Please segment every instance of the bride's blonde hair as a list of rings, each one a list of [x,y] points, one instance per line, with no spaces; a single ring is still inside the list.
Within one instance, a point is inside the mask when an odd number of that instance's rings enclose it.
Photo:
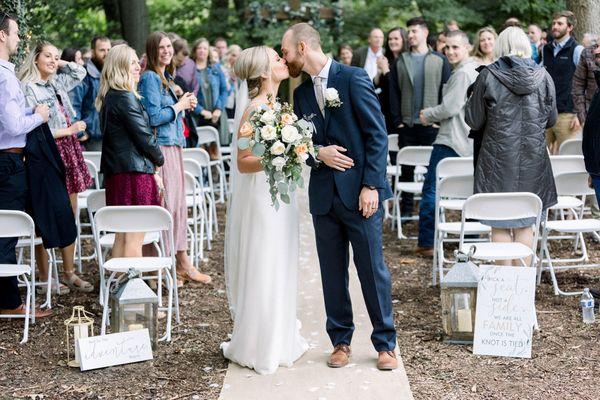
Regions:
[[[265,46],[255,46],[242,51],[234,67],[235,75],[242,80],[246,80],[248,88],[248,94],[251,99],[255,98],[259,93],[264,79],[261,75],[270,74],[271,65],[268,50],[269,48]]]

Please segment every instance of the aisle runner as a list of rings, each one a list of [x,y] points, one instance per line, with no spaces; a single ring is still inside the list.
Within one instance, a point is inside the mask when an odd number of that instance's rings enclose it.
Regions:
[[[269,400],[273,399],[300,400],[326,400],[343,399],[347,400],[386,399],[402,400],[413,398],[401,359],[397,370],[389,372],[381,372],[376,369],[376,354],[370,341],[371,326],[360,289],[355,267],[351,265],[350,284],[356,328],[353,336],[352,347],[353,354],[349,366],[339,369],[331,369],[325,365],[332,348],[325,330],[325,316],[320,275],[315,245],[312,219],[308,216],[306,194],[299,195],[301,213],[300,242],[300,260],[298,304],[299,308],[298,317],[302,323],[302,334],[309,342],[312,348],[291,368],[279,368],[275,374],[265,376],[257,374],[253,371],[230,362],[220,397],[221,400]]]

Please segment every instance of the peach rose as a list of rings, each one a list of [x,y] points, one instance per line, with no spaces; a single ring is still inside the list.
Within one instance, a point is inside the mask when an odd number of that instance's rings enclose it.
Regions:
[[[251,124],[247,121],[240,127],[240,131],[239,132],[241,137],[247,137],[251,136],[253,132],[253,128]]]
[[[294,151],[296,154],[297,155],[301,155],[307,153],[308,149],[307,145],[305,143],[301,143],[301,144],[296,145]]]
[[[294,122],[294,118],[292,114],[286,113],[285,113],[281,115],[281,122],[285,125],[289,125],[293,123]]]

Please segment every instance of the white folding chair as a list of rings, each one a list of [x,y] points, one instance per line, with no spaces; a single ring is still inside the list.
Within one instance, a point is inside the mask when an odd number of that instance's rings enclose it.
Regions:
[[[461,232],[462,226],[461,222],[446,222],[445,217],[445,211],[450,210],[461,210],[467,198],[473,194],[473,174],[467,175],[447,176],[437,181],[436,196],[435,223],[434,248],[434,255],[432,267],[432,282],[434,286],[443,279],[444,273],[444,263],[448,263],[452,261],[445,259],[444,252],[444,243],[455,243],[459,241],[458,237]],[[464,231],[466,235],[489,235],[491,228],[478,222],[470,222],[465,222]],[[482,238],[474,239],[464,239],[468,243],[486,241],[489,239]],[[438,172],[440,164],[444,168],[441,161],[438,165]],[[453,235],[456,238],[450,238],[449,235]]]
[[[218,225],[214,185],[213,183],[210,164],[210,157],[207,151],[203,149],[196,148],[194,149],[185,149],[183,153],[184,163],[184,171],[191,173],[198,180],[201,189],[204,194],[205,201],[208,205],[208,209],[205,215],[210,226],[207,226],[207,233],[212,241],[212,232],[217,233],[219,230]]]
[[[583,291],[567,292],[560,290],[556,276],[556,270],[599,268],[600,264],[583,264],[589,260],[588,253],[583,234],[600,232],[600,219],[583,219],[583,206],[586,196],[595,194],[594,190],[588,187],[588,172],[558,174],[555,178],[556,191],[558,195],[575,196],[581,196],[582,200],[579,213],[575,213],[574,219],[563,220],[546,220],[542,225],[541,255],[538,265],[538,285],[541,280],[541,273],[545,270],[549,270],[551,275],[555,295],[580,295]],[[551,256],[548,242],[553,239],[548,235],[552,231],[576,236],[574,252],[581,246],[582,257],[557,259]]]
[[[45,281],[40,279],[36,279],[35,285],[32,285],[32,290],[36,290],[38,286],[45,287],[46,291],[46,299],[44,303],[39,306],[42,308],[52,308],[51,298],[52,292],[52,284],[56,285],[56,291],[59,296],[60,294],[60,281],[58,273],[58,264],[54,249],[47,249],[45,250],[48,255],[48,274]],[[31,244],[29,238],[20,238],[17,243],[16,248],[18,254],[17,259],[17,264],[22,264],[26,261],[24,250],[29,249]],[[41,237],[36,237],[33,242],[34,247],[43,244]]]
[[[92,159],[88,159],[84,158],[84,161],[92,178],[94,183],[94,187],[78,194],[78,206],[76,218],[77,237],[76,242],[76,255],[75,255],[79,273],[82,273],[82,261],[88,261],[95,258],[95,254],[84,256],[82,253],[82,239],[94,237],[92,235],[86,234],[82,234],[82,227],[91,227],[91,217],[90,219],[90,223],[81,223],[81,212],[87,209],[87,198],[92,191],[100,189],[99,170],[100,157],[99,152],[83,152],[85,153],[92,154]]]
[[[196,177],[190,173],[186,171],[184,178],[186,197],[186,204],[188,209],[191,209],[192,213],[192,217],[187,219],[187,228],[190,239],[190,257],[194,265],[204,258],[203,246],[204,228],[204,216],[203,209],[200,203],[202,198],[202,192]],[[191,202],[188,201],[189,198]]]
[[[569,139],[560,144],[558,152],[559,155],[583,155],[582,148],[582,139]]]
[[[393,204],[391,218],[396,224],[399,239],[406,238],[402,231],[402,221],[400,203],[401,205],[401,196],[402,192],[411,193],[415,195],[421,195],[423,183],[422,181],[409,182],[399,182],[400,175],[394,176],[394,189]],[[429,162],[433,146],[406,146],[398,151],[396,164],[398,170],[402,165],[420,167],[427,167]],[[414,220],[418,219],[418,215],[414,217],[404,218],[404,220],[410,219]]]
[[[198,142],[198,146],[215,144],[217,148],[217,152],[218,160],[210,160],[210,166],[215,167],[219,175],[219,185],[213,189],[219,190],[219,197],[218,201],[221,203],[225,203],[225,194],[227,191],[227,181],[225,173],[226,172],[220,142],[218,131],[213,127],[209,126],[205,126],[201,127],[197,127]],[[208,174],[211,175],[212,167]]]
[[[542,208],[542,203],[539,197],[533,193],[521,192],[510,192],[508,193],[482,193],[471,196],[464,202],[461,220],[461,227],[459,248],[464,252],[468,252],[473,243],[465,243],[464,235],[467,231],[466,219],[505,221],[524,218],[535,218],[534,228],[534,236],[531,248],[521,243],[515,242],[485,242],[475,244],[476,250],[472,257],[487,262],[505,260],[518,260],[526,267],[525,259],[531,257],[530,267],[535,266],[536,252]]]
[[[29,264],[0,264],[0,277],[6,278],[11,277],[16,277],[18,281],[26,287],[25,308],[25,315],[0,314],[0,318],[24,318],[24,329],[21,344],[26,343],[28,339],[28,335],[29,323],[35,323],[35,290],[31,289],[35,287],[35,254],[34,250],[35,236],[35,230],[34,223],[31,217],[25,213],[20,211],[6,210],[0,210],[0,237],[5,238],[20,237],[24,237],[28,238],[30,255]],[[31,275],[31,283],[27,277]]]
[[[143,273],[157,273],[159,278],[164,275],[168,291],[167,320],[166,334],[159,340],[171,341],[172,310],[175,306],[176,322],[180,322],[176,269],[175,253],[173,235],[173,222],[170,213],[164,208],[157,206],[107,206],[98,210],[94,216],[96,246],[98,255],[100,272],[102,277],[106,272],[110,273],[103,287],[103,310],[101,334],[105,335],[108,319],[110,286],[117,274],[126,273],[131,267]],[[169,257],[126,257],[112,258],[106,261],[100,247],[100,238],[98,234],[103,231],[117,233],[144,232],[154,232],[158,231],[169,237]],[[160,241],[162,254],[166,254],[163,240]],[[164,306],[158,309],[165,310]]]

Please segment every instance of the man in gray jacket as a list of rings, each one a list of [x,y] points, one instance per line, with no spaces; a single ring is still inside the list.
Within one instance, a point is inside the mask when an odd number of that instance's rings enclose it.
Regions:
[[[390,72],[390,109],[394,123],[400,128],[400,146],[430,146],[436,138],[437,129],[431,125],[423,125],[419,118],[419,113],[422,109],[437,106],[441,101],[442,88],[450,76],[450,66],[446,57],[430,49],[427,44],[428,29],[426,23],[422,17],[411,18],[407,23],[410,52],[404,52],[399,56]],[[412,216],[413,202],[413,196],[409,193],[402,193],[401,212],[403,216]],[[414,167],[402,166],[401,181],[409,182],[414,180]]]
[[[476,81],[478,73],[476,69],[478,65],[469,55],[470,46],[468,37],[463,31],[450,31],[446,37],[446,55],[453,68],[453,72],[443,90],[442,102],[438,106],[423,109],[418,116],[424,127],[436,123],[441,127],[433,144],[433,148],[423,188],[419,214],[418,253],[425,256],[433,256],[433,250],[435,226],[436,168],[439,162],[445,158],[472,155],[472,143],[468,137],[469,128],[464,119],[468,87]]]

